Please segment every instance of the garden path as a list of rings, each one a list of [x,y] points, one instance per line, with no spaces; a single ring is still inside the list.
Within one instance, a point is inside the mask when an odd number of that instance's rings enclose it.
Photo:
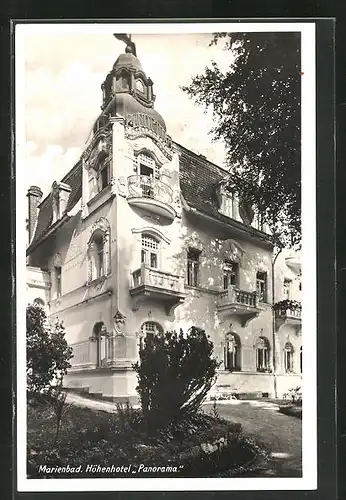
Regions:
[[[241,423],[242,427],[244,433],[256,439],[257,442],[261,443],[271,451],[270,462],[264,465],[263,470],[254,472],[252,476],[277,477],[301,477],[302,469],[302,421],[295,417],[282,414],[278,412],[279,406],[274,403],[258,401],[240,401],[238,400],[228,404],[217,403],[217,408],[220,416],[229,420]],[[212,403],[204,406],[205,410],[212,409]]]

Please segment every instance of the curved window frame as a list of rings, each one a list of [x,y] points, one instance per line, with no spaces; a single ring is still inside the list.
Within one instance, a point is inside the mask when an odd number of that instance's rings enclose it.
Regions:
[[[234,332],[230,332],[226,334],[224,348],[224,364],[225,370],[232,372],[235,371],[241,371],[241,344],[239,335]]]
[[[92,338],[91,336],[92,341],[96,342],[96,367],[99,368],[103,367],[105,365],[107,358],[107,347],[106,334],[107,332],[106,327],[103,321],[100,321],[96,323],[95,322],[92,333]]]
[[[148,335],[152,335],[163,334],[164,331],[162,327],[158,322],[149,320],[144,322],[143,322],[140,329],[139,340],[139,348],[140,350],[144,348],[144,340],[147,336]]]
[[[286,342],[284,349],[284,367],[285,373],[293,373],[294,371],[294,349],[291,343],[290,342]]]
[[[256,371],[260,373],[270,372],[270,344],[267,338],[263,336],[257,338],[256,345]]]
[[[87,247],[88,273],[87,282],[89,283],[106,277],[111,274],[110,261],[110,255],[111,251],[110,242],[110,230],[108,221],[102,217],[93,225],[91,237],[89,239]]]

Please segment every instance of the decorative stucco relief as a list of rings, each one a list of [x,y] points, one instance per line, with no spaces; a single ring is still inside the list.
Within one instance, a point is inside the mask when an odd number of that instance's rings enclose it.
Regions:
[[[126,316],[122,314],[118,309],[117,311],[113,317],[113,321],[114,329],[116,335],[124,335],[125,333],[126,320]]]

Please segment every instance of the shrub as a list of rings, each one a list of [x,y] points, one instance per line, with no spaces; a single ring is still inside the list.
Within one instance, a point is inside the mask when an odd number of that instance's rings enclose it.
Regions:
[[[289,391],[283,395],[285,400],[287,400],[293,404],[301,406],[302,404],[302,396],[301,387],[299,386],[295,387],[297,388],[293,388],[289,389]]]
[[[301,302],[293,300],[286,299],[275,303],[273,307],[275,311],[284,311],[289,310],[294,311],[298,310],[301,311],[302,307]]]
[[[144,421],[151,430],[163,428],[171,422],[181,421],[195,414],[215,381],[216,369],[218,365],[217,361],[212,358],[213,345],[203,329],[193,327],[188,330],[186,336],[182,330],[178,333],[174,331],[153,335],[147,335],[144,340],[144,344],[140,349],[140,362],[134,365],[138,379],[138,384],[137,388],[140,398]]]
[[[27,305],[26,318],[27,376],[27,387],[29,393],[48,393],[52,387],[60,385],[63,377],[70,365],[69,361],[72,357],[72,348],[68,346],[65,336],[65,330],[63,324],[57,319],[54,325],[48,325],[46,315],[43,309],[37,304]]]

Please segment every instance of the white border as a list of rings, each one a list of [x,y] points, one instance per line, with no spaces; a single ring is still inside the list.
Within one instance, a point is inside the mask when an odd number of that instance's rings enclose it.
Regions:
[[[316,360],[316,169],[315,146],[316,142],[315,95],[315,23],[201,23],[187,24],[183,23],[143,24],[16,24],[15,31],[16,163],[16,224],[17,344],[17,471],[18,491],[207,491],[226,490],[230,491],[249,490],[313,490],[317,488],[317,405],[316,393],[317,385]],[[303,410],[303,478],[200,478],[196,479],[180,478],[58,479],[26,479],[26,352],[25,348],[26,288],[26,262],[24,250],[26,246],[25,214],[26,201],[24,181],[21,171],[25,168],[25,105],[24,98],[25,66],[25,50],[24,37],[28,34],[62,35],[73,34],[112,34],[117,32],[139,34],[211,33],[216,31],[243,32],[300,31],[302,38],[301,50],[302,72],[302,224],[303,312],[304,375],[303,386],[304,395]],[[305,331],[308,331],[308,349],[305,343]]]

